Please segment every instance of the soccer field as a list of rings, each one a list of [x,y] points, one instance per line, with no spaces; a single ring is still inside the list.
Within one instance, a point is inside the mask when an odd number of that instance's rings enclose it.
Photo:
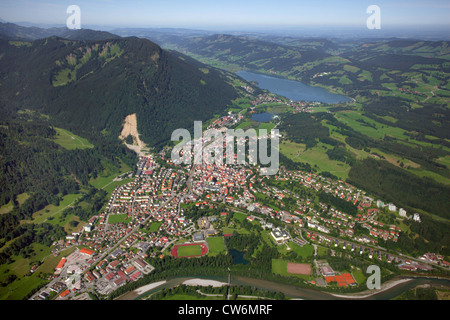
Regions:
[[[182,257],[197,256],[201,255],[201,249],[200,245],[191,245],[187,246],[179,246],[177,249],[177,251],[178,257]]]

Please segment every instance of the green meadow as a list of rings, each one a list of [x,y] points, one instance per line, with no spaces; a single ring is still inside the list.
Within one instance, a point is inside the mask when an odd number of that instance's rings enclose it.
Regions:
[[[121,223],[128,224],[131,220],[132,219],[128,217],[127,214],[119,214],[115,215],[109,215],[108,223],[113,224]]]
[[[208,254],[213,256],[226,251],[224,239],[223,237],[210,237],[206,240],[207,242],[209,247],[209,251]]]
[[[10,212],[12,209],[13,211],[13,204],[11,200],[10,202],[0,207],[0,214],[2,214]],[[24,193],[17,196],[17,201],[20,207],[29,197],[29,195],[28,193]]]
[[[78,136],[74,134],[67,130],[59,128],[55,128],[56,132],[56,135],[55,142],[63,147],[68,150],[81,149],[93,148],[94,146],[86,139]]]
[[[306,149],[305,145],[289,141],[282,141],[280,144],[280,152],[292,160],[296,162],[308,163],[309,164],[320,172],[327,171],[342,179],[346,179],[350,170],[350,166],[348,164],[334,160],[330,160],[326,152],[330,147],[320,142],[315,147],[308,149]]]

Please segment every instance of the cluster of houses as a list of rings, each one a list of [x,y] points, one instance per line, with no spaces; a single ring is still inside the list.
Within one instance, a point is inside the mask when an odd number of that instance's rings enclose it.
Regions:
[[[90,219],[81,232],[71,235],[64,241],[58,243],[59,249],[74,246],[83,246],[90,259],[86,259],[83,269],[68,265],[63,258],[58,266],[55,276],[80,273],[87,284],[92,286],[101,294],[108,294],[128,282],[135,281],[154,269],[145,260],[148,254],[153,257],[163,252],[180,238],[203,235],[203,239],[216,231],[212,228],[209,220],[201,219],[197,222],[202,232],[196,234],[193,221],[185,218],[182,203],[194,202],[197,206],[206,205],[211,201],[225,203],[249,210],[248,220],[259,218],[264,228],[268,227],[275,242],[283,243],[292,238],[286,230],[269,226],[265,219],[252,213],[272,218],[307,229],[306,235],[309,241],[325,242],[336,247],[343,244],[344,249],[365,251],[381,259],[380,253],[368,248],[364,249],[364,244],[377,244],[377,239],[397,241],[401,229],[394,224],[388,224],[378,220],[381,210],[398,211],[394,204],[384,205],[380,200],[376,201],[361,190],[341,180],[335,180],[307,172],[280,170],[278,174],[270,178],[276,181],[300,185],[312,190],[328,193],[356,207],[358,214],[352,215],[338,210],[325,203],[317,203],[288,189],[281,189],[266,181],[267,177],[257,175],[257,168],[249,166],[204,164],[193,166],[191,192],[187,192],[187,171],[179,166],[161,167],[150,157],[140,157],[138,164],[138,171],[134,180],[118,187],[114,190],[104,211]],[[449,265],[439,256],[428,254],[422,258],[428,262],[436,261],[442,265]],[[283,200],[286,196],[294,200],[295,210],[285,208]],[[368,230],[365,234],[355,234],[356,223]],[[280,208],[276,210],[263,199],[270,199],[278,203]],[[407,213],[399,209],[398,218],[405,218]],[[65,288],[63,298],[70,295]],[[329,236],[329,234],[338,235],[340,239]],[[420,221],[420,217],[415,217],[415,221]],[[54,250],[54,255],[58,254],[59,250]],[[80,287],[70,288],[79,291]]]
[[[244,117],[240,114],[236,114],[230,113],[229,115],[221,117],[212,122],[208,127],[208,129],[218,129],[226,127],[231,127],[235,125],[240,122],[243,118]]]
[[[251,104],[254,106],[262,105],[270,103],[284,103],[284,101],[274,95],[268,94],[264,93],[266,94],[261,94],[259,95],[251,101]]]
[[[406,88],[398,88],[398,91],[409,93],[415,95],[426,96],[426,94],[425,93],[414,90],[413,90]]]
[[[123,185],[116,187],[112,194],[104,212],[92,217],[79,233],[70,234],[67,239],[54,244],[54,255],[58,254],[62,249],[73,246],[83,246],[92,258],[85,262],[83,268],[79,268],[77,272],[83,273],[83,279],[86,284],[91,285],[101,294],[107,295],[119,287],[131,281],[135,281],[154,269],[145,260],[150,249],[156,246],[158,253],[162,249],[170,246],[169,238],[180,238],[188,235],[190,221],[185,220],[181,206],[182,197],[170,197],[186,179],[184,172],[175,169],[155,166],[151,158],[142,157],[139,162],[140,172],[136,179]],[[73,268],[64,257],[56,267],[54,279],[68,275]],[[72,296],[65,289],[61,294],[61,298],[66,298]],[[107,255],[114,247],[118,248]],[[76,291],[82,288],[71,288]],[[157,228],[151,228],[156,224]]]
[[[234,199],[233,194],[246,184],[246,179],[249,174],[252,174],[253,171],[242,166],[220,166],[213,164],[203,164],[201,165],[196,165],[194,170],[193,177],[192,189],[195,194],[199,196],[209,193],[215,193],[217,198],[223,199],[229,203],[234,203]]]

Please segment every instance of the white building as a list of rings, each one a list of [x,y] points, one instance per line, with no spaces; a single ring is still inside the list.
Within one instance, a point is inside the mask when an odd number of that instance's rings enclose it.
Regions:
[[[388,207],[389,211],[394,212],[398,211],[397,210],[397,208],[394,204],[390,203],[389,202]]]
[[[413,216],[413,220],[416,222],[419,222],[420,224],[421,220],[420,215],[417,213],[416,212]]]
[[[278,228],[272,230],[271,234],[274,239],[277,243],[281,243],[286,241],[290,239],[290,236],[288,232],[284,230],[281,230]]]
[[[317,229],[319,229],[317,230],[328,234],[329,232],[330,234],[330,230],[329,229],[325,227],[320,225]]]
[[[406,210],[405,210],[402,208],[400,208],[399,213],[400,216],[403,217],[407,217],[406,212],[407,214]]]

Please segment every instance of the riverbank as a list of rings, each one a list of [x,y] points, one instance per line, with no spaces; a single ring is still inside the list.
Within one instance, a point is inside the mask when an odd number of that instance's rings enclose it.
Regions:
[[[231,285],[240,285],[249,286],[264,290],[281,292],[293,300],[365,300],[369,299],[384,300],[390,300],[411,289],[419,285],[427,284],[438,285],[443,285],[450,288],[450,280],[446,278],[428,277],[416,277],[412,276],[402,277],[401,276],[382,283],[381,288],[377,290],[367,290],[360,292],[338,294],[319,290],[319,289],[299,287],[291,284],[280,283],[268,280],[244,277],[240,276],[233,276],[231,280]],[[152,283],[141,287],[127,293],[114,300],[135,300],[164,288],[168,288],[175,287],[182,284],[192,286],[222,286],[227,285],[225,278],[219,278],[215,279],[195,277],[179,277]]]
[[[149,291],[166,283],[168,282],[166,281],[159,281],[161,282],[152,283],[148,285],[141,287],[135,290],[134,289],[134,293],[141,295]]]
[[[191,286],[206,286],[219,287],[228,285],[227,283],[218,281],[205,279],[196,278],[194,279],[190,279],[183,282],[184,285]]]

